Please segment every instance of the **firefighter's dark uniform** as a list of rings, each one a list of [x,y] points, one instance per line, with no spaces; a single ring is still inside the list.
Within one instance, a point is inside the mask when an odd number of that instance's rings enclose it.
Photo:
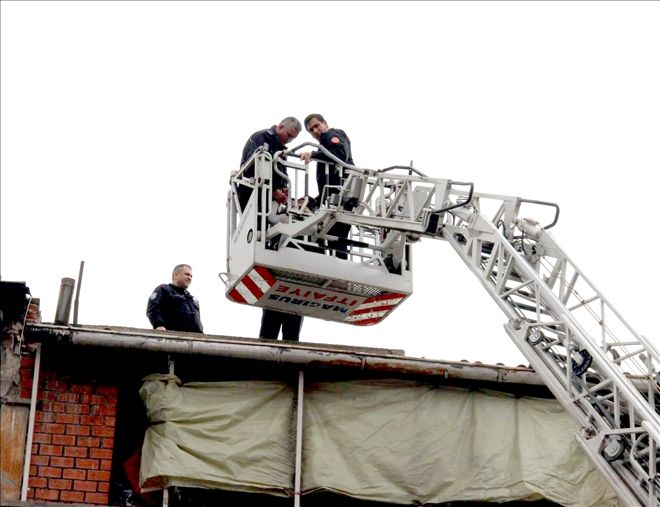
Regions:
[[[339,167],[332,161],[322,151],[316,151],[312,153],[312,158],[317,161],[316,176],[317,185],[319,190],[318,202],[323,195],[323,190],[326,185],[341,185],[345,176]],[[344,130],[331,128],[320,136],[320,144],[333,155],[343,162],[354,166],[352,155],[350,140]],[[328,189],[328,195],[339,192],[335,189]]]
[[[262,315],[259,338],[277,340],[281,328],[283,340],[298,341],[303,319],[302,316],[264,309]],[[268,146],[267,151],[274,156],[275,152],[286,150],[286,146],[282,144],[277,135],[275,125],[270,128],[258,131],[251,135],[244,147],[241,160],[241,166],[248,160],[257,149],[266,143]],[[240,186],[237,190],[240,206],[244,209],[251,195],[251,189],[245,186]],[[272,178],[272,190],[287,188],[287,181],[273,171]],[[245,171],[244,176],[249,177],[254,177],[254,165]],[[287,175],[287,168],[279,164],[278,169]]]
[[[194,332],[203,333],[203,327],[201,321],[199,304],[195,298],[185,289],[171,283],[161,285],[156,288],[151,295],[148,302],[146,314],[154,329],[158,327],[162,326],[169,330],[188,332]]]
[[[286,146],[280,142],[275,129],[275,125],[270,128],[258,131],[251,135],[244,147],[241,160],[241,168],[256,150],[265,144],[268,145],[267,151],[272,155],[279,151],[286,150]],[[241,184],[237,189],[241,209],[244,209],[250,197],[252,189]],[[287,182],[278,174],[273,171],[272,178],[272,190],[287,188]],[[250,178],[254,176],[254,164],[243,173],[245,177]],[[286,168],[280,164],[277,168],[282,172],[287,174]]]
[[[329,188],[324,197],[323,192],[326,185],[339,186],[343,184],[345,176],[341,167],[320,151],[312,152],[312,158],[317,161],[316,177],[319,194],[317,201],[320,207],[322,196],[326,199],[330,196],[339,192],[337,188]],[[319,140],[320,144],[336,157],[347,164],[354,165],[350,140],[344,130],[331,128],[322,134]],[[350,224],[336,223],[328,232],[340,238],[347,238],[351,228]],[[335,250],[338,258],[347,259],[347,246],[338,241],[328,241],[328,246]]]

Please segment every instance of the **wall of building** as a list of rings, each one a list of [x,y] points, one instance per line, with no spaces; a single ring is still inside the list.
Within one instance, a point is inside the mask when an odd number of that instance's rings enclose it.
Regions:
[[[67,373],[44,368],[40,374],[30,468],[28,499],[108,505],[110,486],[116,419],[118,388],[111,385],[96,385]],[[34,357],[22,357],[21,373],[21,398],[31,398],[33,381]]]

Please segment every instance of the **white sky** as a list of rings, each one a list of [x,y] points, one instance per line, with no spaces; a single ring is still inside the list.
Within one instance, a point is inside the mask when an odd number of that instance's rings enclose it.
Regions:
[[[225,203],[230,171],[237,168],[247,136],[290,115],[324,114],[330,125],[348,131],[356,165],[377,168],[411,162],[429,176],[475,182],[476,190],[557,202],[563,211],[553,235],[577,264],[638,331],[660,344],[656,321],[659,253],[657,187],[660,157],[660,3],[654,2],[238,2],[46,2],[1,3],[1,279],[26,281],[34,296],[41,298],[44,321],[53,321],[61,277],[77,278],[79,262],[85,260],[79,319],[82,324],[149,327],[144,311],[152,288],[168,281],[174,264],[191,263],[195,277],[190,291],[200,300],[206,333],[257,337],[261,310],[228,302],[217,274],[225,269]],[[503,331],[504,315],[451,248],[442,241],[424,240],[415,246],[414,295],[380,325],[364,328],[305,318],[302,341],[405,349],[408,355],[451,360],[527,363]],[[304,132],[294,143],[313,139]]]

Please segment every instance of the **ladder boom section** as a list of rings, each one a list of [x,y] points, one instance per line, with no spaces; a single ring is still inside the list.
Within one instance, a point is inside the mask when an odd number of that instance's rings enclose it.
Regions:
[[[657,469],[660,458],[660,427],[658,375],[660,356],[657,350],[647,339],[636,333],[604,296],[584,275],[551,236],[547,229],[532,220],[519,218],[520,206],[524,201],[517,198],[476,194],[470,205],[453,211],[452,218],[442,225],[443,236],[477,277],[508,318],[506,331],[566,409],[582,427],[576,438],[627,505],[656,506],[660,504],[660,480]],[[485,218],[481,208],[486,200],[500,202],[493,219]]]

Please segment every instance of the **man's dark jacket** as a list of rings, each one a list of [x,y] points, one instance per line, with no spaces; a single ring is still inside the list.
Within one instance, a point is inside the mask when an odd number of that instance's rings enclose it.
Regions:
[[[272,126],[271,128],[258,131],[251,135],[244,147],[241,160],[241,168],[256,150],[265,144],[268,144],[267,151],[273,156],[276,152],[286,150],[286,146],[280,142],[276,132],[276,126]],[[237,190],[241,207],[243,210],[247,203],[251,194],[251,188],[241,185]],[[287,188],[287,181],[278,174],[273,171],[272,182],[272,190]],[[254,165],[251,165],[244,173],[245,177],[250,178],[254,176]],[[282,172],[287,174],[286,168],[280,164],[277,168]]]
[[[158,286],[151,295],[149,299],[146,313],[154,329],[163,325],[168,330],[203,333],[203,327],[201,322],[199,304],[195,298],[185,289],[171,283]]]
[[[350,140],[344,130],[332,128],[322,134],[319,143],[333,155],[343,162],[354,166]],[[325,185],[333,185],[337,186],[343,183],[344,174],[326,154],[319,150],[312,153],[312,158],[317,161],[328,162],[328,164],[321,163],[317,163],[316,178],[319,192],[318,201],[319,203],[322,196]],[[338,191],[334,190],[329,193],[335,193]]]

